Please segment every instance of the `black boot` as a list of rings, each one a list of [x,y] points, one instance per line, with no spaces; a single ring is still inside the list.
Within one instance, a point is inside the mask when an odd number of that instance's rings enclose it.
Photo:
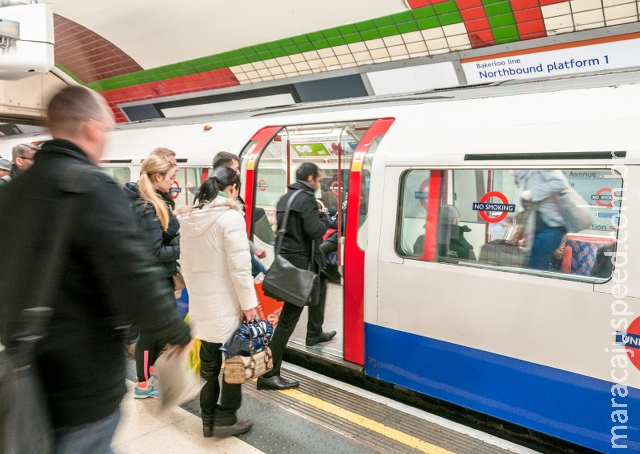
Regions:
[[[324,332],[320,335],[316,337],[312,338],[307,337],[306,340],[306,346],[311,346],[315,345],[319,343],[327,342],[332,339],[337,335],[336,331],[331,331],[329,332]]]
[[[267,378],[263,377],[259,377],[257,383],[257,389],[260,390],[268,389],[277,390],[284,390],[294,388],[300,386],[298,381],[287,380],[278,375],[278,376],[269,377]]]

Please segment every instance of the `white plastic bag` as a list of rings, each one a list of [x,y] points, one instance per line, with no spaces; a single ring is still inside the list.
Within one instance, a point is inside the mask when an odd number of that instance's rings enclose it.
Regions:
[[[171,348],[157,359],[155,366],[157,371],[161,401],[160,412],[163,413],[196,397],[206,382],[190,367],[187,355],[189,348],[185,348],[180,352],[175,348]]]

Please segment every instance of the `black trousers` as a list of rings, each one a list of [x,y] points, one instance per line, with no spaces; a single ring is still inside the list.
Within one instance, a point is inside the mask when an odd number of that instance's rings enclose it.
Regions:
[[[202,341],[200,351],[201,367],[200,374],[207,382],[202,389],[200,395],[200,404],[203,424],[217,426],[225,426],[234,425],[237,421],[236,411],[240,408],[242,402],[241,385],[235,384],[229,384],[223,381],[222,388],[220,387],[219,378],[222,362],[222,352],[219,350],[222,345],[221,343],[213,343]],[[218,399],[221,393],[220,405],[218,405]]]
[[[158,357],[161,350],[164,346],[155,340],[149,333],[142,331],[141,330],[136,344],[135,355],[137,377],[139,382],[146,382],[150,377],[149,368],[154,364]]]
[[[290,337],[294,331],[304,307],[299,307],[290,303],[285,302],[276,328],[271,341],[269,345],[272,351],[274,368],[263,376],[266,378],[279,375],[285,349]],[[322,334],[322,327],[324,320],[324,315],[327,284],[325,276],[321,275],[320,284],[320,293],[318,305],[314,306],[308,307],[309,312],[306,335],[307,339],[316,337]]]

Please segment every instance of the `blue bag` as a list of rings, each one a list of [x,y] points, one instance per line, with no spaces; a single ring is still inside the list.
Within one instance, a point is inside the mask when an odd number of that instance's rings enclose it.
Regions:
[[[273,328],[272,324],[265,320],[254,320],[249,322],[243,322],[229,340],[219,349],[225,353],[226,359],[239,355],[249,357],[253,353],[258,353],[264,350],[265,345],[269,343],[273,334]],[[253,352],[251,352],[250,339],[253,341]]]

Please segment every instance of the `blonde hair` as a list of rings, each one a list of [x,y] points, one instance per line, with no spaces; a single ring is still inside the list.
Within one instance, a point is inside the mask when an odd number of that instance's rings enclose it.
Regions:
[[[159,174],[165,177],[174,167],[167,157],[163,155],[152,154],[142,162],[140,177],[138,183],[139,191],[142,198],[153,205],[157,217],[166,232],[169,222],[169,210],[166,203],[156,191],[153,185],[152,180],[153,175]]]
[[[176,156],[175,152],[167,148],[164,148],[160,147],[162,148],[157,148],[152,151],[150,155],[166,156],[164,157]]]

